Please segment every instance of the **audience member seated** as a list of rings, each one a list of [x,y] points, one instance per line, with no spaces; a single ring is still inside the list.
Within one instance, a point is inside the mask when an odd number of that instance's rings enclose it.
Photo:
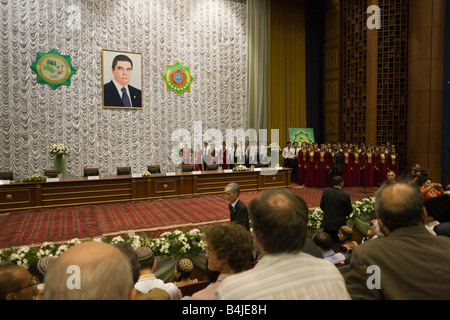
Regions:
[[[205,269],[207,280],[212,284],[216,282],[221,272],[213,270],[209,269],[209,263],[207,258],[205,264]]]
[[[153,288],[148,293],[144,293],[138,292],[137,291],[136,300],[171,300],[169,293],[165,290],[158,288]]]
[[[52,264],[45,277],[45,283],[44,298],[47,300],[135,300],[136,291],[133,286],[132,269],[129,261],[119,249],[108,243],[92,241],[87,241],[71,247],[56,259]]]
[[[442,223],[437,224],[439,225],[434,226],[433,231],[437,234],[435,235],[440,235],[450,237],[450,222],[446,222]]]
[[[353,249],[359,244],[355,241],[352,241],[353,232],[352,228],[351,228],[347,226],[342,226],[339,230],[338,234],[339,240],[343,243],[336,250],[336,252],[345,253],[351,254]]]
[[[321,252],[324,259],[333,263],[334,264],[341,264],[345,262],[346,256],[342,253],[335,253],[332,249],[333,240],[329,234],[325,232],[319,232],[314,235],[312,239]]]
[[[148,293],[151,289],[155,288],[159,288],[167,291],[170,296],[171,300],[178,300],[182,298],[181,291],[172,283],[164,283],[161,279],[157,279],[154,274],[157,264],[155,257],[151,249],[147,247],[141,247],[136,250],[140,267],[140,276],[135,286],[136,290],[141,293]]]
[[[427,209],[426,211],[425,209],[426,214],[424,216],[424,224],[427,229],[431,234],[436,235],[436,232],[434,231],[434,227],[438,225],[439,225],[439,221],[435,220],[435,219],[432,214],[428,213]]]
[[[428,214],[432,215],[435,219],[441,223],[448,222],[450,222],[450,196],[448,195],[445,195],[437,197],[425,200],[424,205],[428,213]]]
[[[118,248],[129,260],[132,268],[132,272],[133,282],[135,285],[139,279],[140,275],[140,266],[137,253],[132,246],[128,243],[122,242],[123,243],[118,243],[113,245]]]
[[[311,238],[307,237],[305,240],[305,243],[302,251],[315,257],[321,258],[323,257],[321,252],[317,246],[313,241]]]
[[[33,276],[37,283],[37,284],[41,284],[44,283],[44,278],[50,266],[55,260],[55,258],[51,256],[47,256],[36,260],[32,262],[28,268],[28,270],[32,276]]]
[[[377,219],[372,219],[370,222],[368,231],[366,237],[364,237],[362,242],[365,242],[369,240],[379,238],[384,236],[383,232],[380,230],[379,225]]]
[[[33,277],[36,281],[37,285],[37,292],[35,296],[35,300],[44,300],[43,292],[44,294],[44,279],[47,272],[50,266],[55,260],[55,258],[51,256],[47,256],[36,260],[32,262],[28,268],[28,270]]]
[[[422,185],[419,189],[423,195],[425,200],[439,196],[444,194],[444,190],[442,189],[442,185],[441,185],[437,183],[433,183],[431,178],[428,177],[423,180]]]
[[[223,280],[229,276],[247,270],[252,260],[253,243],[251,235],[243,226],[235,223],[228,223],[224,224],[219,224],[210,226],[205,230],[204,237],[206,245],[206,256],[208,263],[208,270],[217,271],[220,273],[216,282],[208,287],[193,294],[190,300],[216,300],[215,292]]]
[[[33,300],[35,295],[37,294],[37,283],[33,276],[29,272],[26,268],[18,265],[4,265],[0,267],[0,300]]]
[[[280,188],[264,190],[259,198],[252,200],[249,204],[249,214],[251,218],[254,238],[262,257],[252,269],[232,275],[224,279],[216,291],[216,299],[221,300],[271,300],[275,299],[292,300],[307,299],[311,300],[342,299],[350,299],[342,274],[334,265],[323,259],[314,257],[306,253],[302,252],[307,233],[308,213],[308,208],[305,201],[289,190]]]
[[[432,216],[436,222],[433,228],[433,232],[438,235],[442,235],[450,237],[450,195],[444,194],[444,195],[425,200],[425,206],[428,216]]]
[[[196,279],[192,279],[191,276],[194,266],[193,262],[189,259],[186,258],[182,258],[175,266],[174,275],[175,281],[173,282],[177,287],[180,286],[195,283],[199,281]]]
[[[418,187],[419,188],[422,184],[422,180],[424,177],[424,171],[421,170],[421,166],[420,165],[416,163],[417,164],[413,164],[411,168],[412,169],[405,177],[405,182],[409,183]]]
[[[450,238],[431,235],[424,226],[424,199],[419,189],[413,185],[405,183],[398,183],[378,190],[375,197],[375,209],[381,229],[386,236],[373,241],[368,241],[354,248],[351,260],[351,269],[346,279],[347,289],[353,299],[371,300],[375,299],[398,300],[441,300],[450,298],[450,274],[447,269],[450,264]]]

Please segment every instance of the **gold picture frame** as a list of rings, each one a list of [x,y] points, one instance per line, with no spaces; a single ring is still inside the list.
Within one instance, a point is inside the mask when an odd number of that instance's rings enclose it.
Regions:
[[[143,88],[142,65],[142,53],[121,51],[102,49],[102,94],[103,108],[143,109]]]

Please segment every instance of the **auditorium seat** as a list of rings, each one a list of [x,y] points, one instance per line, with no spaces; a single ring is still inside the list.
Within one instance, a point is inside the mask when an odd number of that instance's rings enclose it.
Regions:
[[[13,180],[13,172],[0,172],[0,180]]]
[[[61,171],[59,170],[44,170],[44,176],[51,178],[56,178],[59,176],[57,175],[61,173]]]
[[[117,175],[131,175],[131,167],[117,167]]]
[[[84,168],[84,177],[93,176],[98,176],[99,174],[99,169],[97,168]]]
[[[181,292],[183,297],[186,296],[191,296],[195,293],[207,287],[210,283],[210,281],[204,280],[205,281],[200,281],[195,283],[184,285],[177,287],[179,288]]]
[[[182,171],[185,172],[190,172],[194,171],[194,165],[183,165],[182,167]]]
[[[161,170],[159,165],[148,165],[147,167],[147,171],[151,173],[152,174],[157,173],[161,173]]]
[[[218,165],[216,164],[210,164],[212,165],[207,165],[207,171],[217,170],[218,169]]]

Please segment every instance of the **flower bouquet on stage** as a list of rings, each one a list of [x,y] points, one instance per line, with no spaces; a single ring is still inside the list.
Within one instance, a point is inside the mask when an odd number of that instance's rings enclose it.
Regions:
[[[51,155],[55,155],[54,168],[56,170],[60,170],[60,171],[63,176],[64,177],[68,177],[68,175],[63,156],[68,154],[69,150],[69,148],[63,144],[59,142],[57,142],[50,147],[50,151],[49,151]]]

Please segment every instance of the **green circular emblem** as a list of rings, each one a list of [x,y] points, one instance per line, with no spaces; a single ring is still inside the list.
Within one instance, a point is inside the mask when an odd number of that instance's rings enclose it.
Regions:
[[[36,62],[30,68],[37,73],[37,83],[47,83],[52,89],[56,89],[59,85],[70,85],[70,78],[76,71],[71,65],[70,60],[70,56],[62,55],[55,49],[53,49],[47,53],[38,52]]]
[[[191,84],[194,80],[194,78],[190,72],[190,66],[183,66],[178,60],[172,65],[166,65],[166,72],[161,76],[166,83],[166,89],[174,91],[179,95],[185,91],[190,91]]]

